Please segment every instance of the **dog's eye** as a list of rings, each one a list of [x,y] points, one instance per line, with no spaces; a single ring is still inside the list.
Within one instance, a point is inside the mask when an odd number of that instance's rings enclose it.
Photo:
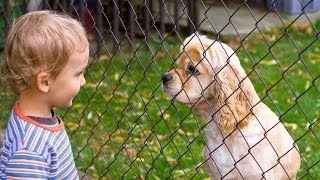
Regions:
[[[200,73],[193,65],[189,65],[187,68],[187,72],[191,74],[192,75],[200,75]]]

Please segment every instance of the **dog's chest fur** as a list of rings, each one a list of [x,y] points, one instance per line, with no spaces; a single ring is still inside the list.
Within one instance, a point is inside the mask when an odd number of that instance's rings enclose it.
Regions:
[[[215,177],[216,179],[220,179],[223,177],[227,179],[261,179],[263,172],[267,171],[276,161],[276,154],[270,145],[267,138],[265,138],[265,132],[262,126],[269,126],[269,124],[262,124],[265,122],[260,122],[255,118],[250,122],[248,126],[240,130],[237,129],[229,135],[224,135],[213,120],[206,126],[206,137],[207,141],[204,154],[206,159],[208,159],[208,165],[211,170],[211,177]],[[272,175],[267,175],[273,179]]]

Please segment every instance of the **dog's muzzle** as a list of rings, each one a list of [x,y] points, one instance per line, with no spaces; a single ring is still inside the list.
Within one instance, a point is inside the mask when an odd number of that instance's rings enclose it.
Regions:
[[[165,84],[171,80],[173,78],[171,74],[170,76],[170,73],[166,73],[162,75],[161,79],[163,84]]]

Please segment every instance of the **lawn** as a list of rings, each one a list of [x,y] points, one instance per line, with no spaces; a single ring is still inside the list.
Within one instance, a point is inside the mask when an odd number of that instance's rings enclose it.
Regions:
[[[202,119],[194,114],[188,109],[172,101],[161,91],[161,75],[172,68],[182,40],[170,35],[162,41],[154,33],[147,43],[143,43],[138,40],[132,47],[124,40],[116,53],[101,57],[99,62],[91,63],[85,74],[87,83],[75,100],[72,107],[58,112],[64,119],[70,136],[76,163],[79,170],[88,174],[95,179],[118,179],[119,177],[127,179],[202,179],[209,178],[203,163],[204,125]],[[276,28],[268,31],[261,35],[251,35],[242,42],[237,39],[221,40],[232,46],[254,85],[260,97],[281,119],[296,140],[302,157],[301,168],[297,178],[310,179],[320,179],[320,173],[320,132],[320,100],[319,96],[320,90],[320,48],[317,36],[320,27],[320,23],[316,23],[316,29],[309,25],[303,28],[293,25],[288,28]],[[2,91],[1,102],[7,102],[2,106],[1,119],[6,119],[9,106],[14,99],[6,91]]]

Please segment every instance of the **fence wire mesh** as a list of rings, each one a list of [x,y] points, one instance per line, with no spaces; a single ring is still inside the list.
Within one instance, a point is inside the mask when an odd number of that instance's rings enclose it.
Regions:
[[[69,14],[83,23],[87,31],[90,42],[90,61],[85,75],[87,83],[76,98],[71,108],[59,111],[63,118],[71,141],[76,165],[81,174],[81,178],[104,179],[204,179],[209,177],[207,163],[212,161],[204,156],[203,149],[208,146],[206,132],[214,120],[210,122],[205,121],[192,110],[171,99],[163,91],[161,78],[164,73],[177,67],[176,60],[184,54],[178,50],[187,36],[196,31],[227,44],[235,51],[248,77],[252,82],[262,102],[278,115],[281,121],[294,139],[299,149],[301,164],[297,179],[320,179],[320,139],[320,97],[320,72],[319,37],[320,21],[315,20],[318,13],[310,12],[320,4],[318,0],[294,0],[300,8],[293,16],[288,16],[280,7],[285,1],[258,0],[254,1],[175,0],[73,0],[58,0],[54,1],[40,0],[4,0],[0,5],[0,48],[4,46],[5,34],[9,26],[16,18],[29,11],[49,9]],[[2,127],[4,127],[10,108],[14,101],[14,97],[5,87],[5,83],[1,82]],[[238,172],[240,179],[246,177],[239,166],[241,160],[252,153],[253,144],[244,156],[238,159],[233,157],[233,169],[226,171],[218,167],[221,178],[227,178],[230,173]],[[265,178],[272,167],[265,168],[261,170],[261,178]],[[228,136],[221,140],[221,147],[227,144]],[[226,147],[231,154],[235,151],[234,147]],[[281,167],[282,157],[278,157],[277,161]],[[242,89],[240,79],[237,85]],[[269,131],[265,131],[265,140]],[[219,147],[210,152],[219,151]],[[202,87],[203,92],[208,87]]]

